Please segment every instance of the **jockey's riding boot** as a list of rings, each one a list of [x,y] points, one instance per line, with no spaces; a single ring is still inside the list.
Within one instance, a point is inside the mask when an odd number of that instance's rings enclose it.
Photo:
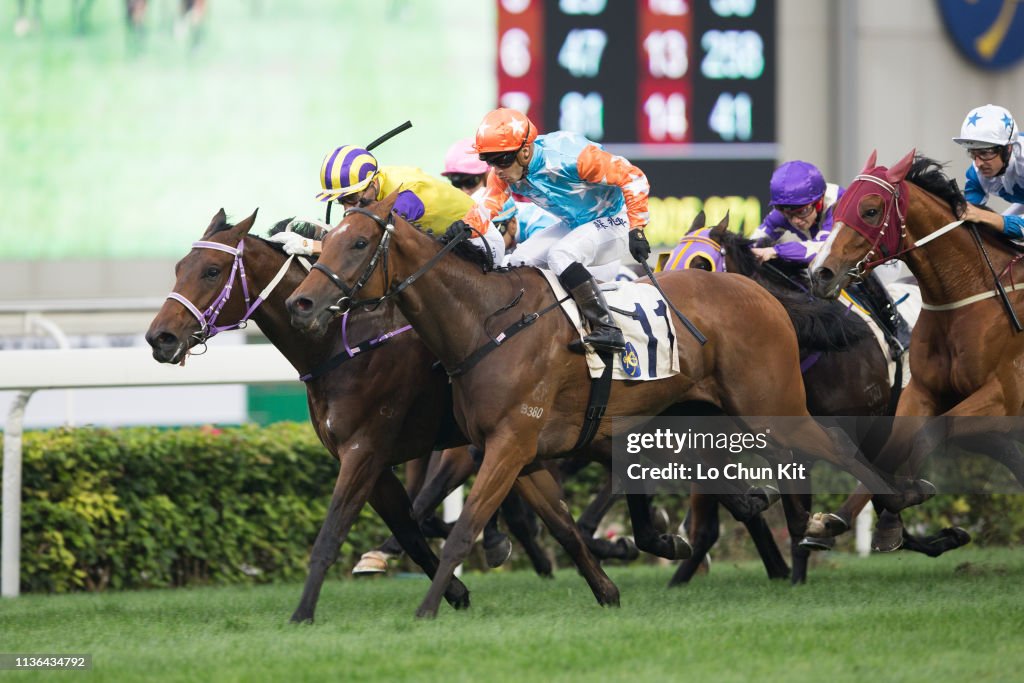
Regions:
[[[863,281],[860,286],[860,290],[865,296],[867,304],[875,318],[879,323],[886,337],[892,359],[896,361],[909,347],[911,330],[909,325],[899,312],[895,304],[884,285],[875,273],[871,273]]]
[[[625,338],[611,316],[608,305],[598,284],[582,264],[573,263],[559,276],[559,280],[568,291],[578,306],[583,317],[589,325],[591,332],[584,338],[584,342],[600,352],[622,352],[625,347]]]

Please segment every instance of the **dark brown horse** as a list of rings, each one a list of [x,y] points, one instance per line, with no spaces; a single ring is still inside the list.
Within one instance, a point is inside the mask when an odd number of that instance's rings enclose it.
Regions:
[[[589,390],[585,360],[568,349],[577,334],[566,318],[555,309],[556,299],[540,271],[526,267],[484,274],[479,264],[446,252],[466,236],[460,234],[445,248],[392,213],[395,194],[366,208],[351,209],[325,239],[317,267],[287,301],[294,325],[313,332],[324,331],[336,312],[392,298],[453,378],[456,417],[465,434],[484,451],[484,459],[461,515],[444,548],[441,565],[416,615],[435,616],[447,581],[466,556],[474,539],[522,472],[535,458],[561,455],[573,450],[580,436]],[[839,454],[833,440],[807,414],[795,333],[783,308],[770,294],[745,277],[691,271],[666,274],[659,280],[672,301],[692,312],[694,322],[709,338],[703,347],[687,334],[679,338],[680,374],[654,382],[614,382],[608,405],[607,416],[657,415],[682,402],[706,402],[731,415],[780,415],[806,417],[792,433],[776,435],[781,448],[795,448],[798,442],[818,456],[847,469],[874,490],[891,491],[886,481],[865,464]],[[588,578],[599,601],[607,602],[614,585],[602,574]],[[495,339],[519,320],[526,331],[513,337]],[[596,434],[598,439],[611,436],[611,420],[604,420]],[[701,305],[712,298],[731,302],[727,307]],[[486,345],[498,349],[487,356],[477,352]],[[774,339],[767,349],[757,341],[762,338]]]
[[[435,445],[462,439],[444,413],[450,401],[445,374],[430,369],[434,359],[412,333],[396,335],[373,351],[360,353],[306,383],[311,420],[322,443],[339,459],[340,469],[327,517],[313,547],[305,590],[292,620],[311,621],[327,569],[336,561],[340,547],[367,500],[401,541],[408,554],[431,576],[439,563],[411,517],[409,497],[390,467],[409,459],[427,456]],[[331,333],[318,340],[303,338],[290,325],[283,301],[307,273],[304,267],[283,255],[277,245],[248,234],[256,214],[232,226],[221,211],[214,216],[201,241],[176,266],[175,300],[169,298],[152,322],[146,337],[158,362],[182,363],[192,347],[205,342],[219,326],[230,329],[250,315],[271,342],[289,359],[299,375],[307,375],[345,352],[339,322],[331,323]],[[353,316],[346,334],[357,344],[407,325],[391,305]],[[469,591],[456,579],[445,595],[455,607],[469,606]],[[282,271],[280,283],[266,294],[266,301],[252,309],[248,293],[262,290]],[[191,303],[199,311],[209,311],[212,304],[223,302],[218,316],[193,314],[177,296]]]
[[[761,264],[752,252],[753,241],[728,230],[728,216],[711,229],[704,228],[704,217],[702,213],[666,263],[724,272],[739,273],[755,280],[779,298],[790,314],[800,342],[808,409],[814,415],[849,416],[884,416],[894,411],[901,386],[891,386],[886,353],[861,318],[847,311],[845,306],[812,298],[803,265],[791,266],[785,263]],[[713,498],[700,494],[691,500],[693,556],[682,562],[672,582],[687,580],[696,569],[701,555],[717,537],[717,507]],[[935,556],[969,542],[970,536],[962,528],[943,529],[934,536],[919,538],[904,531],[904,548]],[[832,538],[814,539],[801,538],[803,529],[788,519],[793,561],[793,583],[806,580],[808,548],[823,549],[831,547]],[[883,421],[865,421],[866,430],[849,434],[870,459],[875,458],[889,435]],[[810,508],[810,494],[799,494],[796,501],[783,500],[787,513]],[[752,521],[747,526],[759,550],[768,546],[771,537],[761,538],[763,528]],[[771,557],[762,555],[771,576]],[[880,509],[882,517],[892,514]]]
[[[911,152],[889,169],[878,165],[874,153],[836,207],[833,233],[810,268],[815,295],[830,298],[875,266],[894,258],[902,259],[918,279],[924,304],[913,333],[910,350],[911,380],[899,400],[896,416],[1019,416],[1024,408],[1024,336],[1015,329],[1009,309],[1021,310],[1023,284],[1014,284],[1014,265],[1021,260],[1021,252],[1003,238],[973,224],[956,222],[966,203],[955,183],[943,175],[940,164]],[[966,442],[992,439],[989,422],[968,420],[953,422],[956,432],[937,434],[916,431],[919,421],[897,420],[892,436],[876,464],[885,471],[915,474],[938,441],[956,438]],[[836,514],[818,516],[810,531],[815,534],[840,533],[850,524],[851,512],[867,493],[859,489]],[[1024,482],[1024,470],[1015,444],[1006,439],[1005,447],[989,450]],[[878,546],[899,546],[899,527],[875,535]],[[931,492],[921,490],[917,503]],[[998,290],[1003,289],[1008,300],[1004,301]]]

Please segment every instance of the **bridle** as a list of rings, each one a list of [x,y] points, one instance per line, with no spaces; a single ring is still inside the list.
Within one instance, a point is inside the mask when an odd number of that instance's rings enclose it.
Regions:
[[[443,256],[469,237],[469,230],[458,233],[436,254],[421,268],[393,288],[389,288],[388,265],[388,257],[395,230],[393,214],[389,214],[387,222],[366,208],[354,207],[344,212],[343,219],[352,214],[360,214],[371,218],[381,229],[383,234],[374,253],[367,263],[361,275],[351,287],[327,266],[319,262],[313,265],[312,269],[321,272],[343,293],[328,309],[337,315],[356,307],[373,308],[398,295],[433,267]],[[356,295],[367,283],[378,265],[382,266],[385,285],[385,293],[379,297],[357,300]]]
[[[245,271],[243,255],[245,240],[243,237],[236,247],[209,241],[197,241],[192,244],[193,249],[210,249],[227,253],[233,255],[233,264],[227,281],[219,294],[203,313],[198,307],[181,294],[172,291],[166,298],[176,301],[184,306],[190,312],[200,325],[200,330],[192,334],[197,344],[201,345],[220,332],[237,329],[244,329],[248,321],[256,310],[269,296],[283,278],[295,257],[294,255],[288,257],[272,280],[254,300],[250,299]],[[228,325],[218,326],[216,321],[231,295],[236,278],[240,278],[246,309],[242,317],[236,322]],[[308,269],[310,265],[304,259],[299,260]]]
[[[919,248],[963,224],[964,220],[957,220],[950,223],[908,246],[904,246],[907,241],[906,218],[908,200],[903,181],[892,184],[874,175],[866,174],[858,174],[836,208],[835,216],[843,225],[848,226],[863,237],[870,243],[870,247],[862,259],[855,264],[847,273],[851,278],[859,280],[872,268],[890,261]],[[845,215],[847,208],[861,194],[851,192],[856,181],[864,181],[873,183],[886,191],[889,197],[883,197],[884,220],[879,228],[865,225],[858,215],[852,220]],[[890,226],[899,225],[899,232],[889,231]],[[882,257],[872,259],[878,251]]]
[[[699,234],[708,229],[704,228],[699,231],[685,235],[678,243],[678,247],[683,247],[678,253],[674,253],[675,258],[670,257],[670,261],[665,263],[665,270],[677,270],[681,261],[683,268],[689,268],[691,263],[698,257],[707,259],[710,263],[713,272],[727,272],[724,247],[715,240],[705,235]]]

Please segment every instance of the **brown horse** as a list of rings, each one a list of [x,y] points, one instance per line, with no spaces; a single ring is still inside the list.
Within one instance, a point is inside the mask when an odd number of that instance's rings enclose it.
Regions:
[[[450,400],[445,375],[430,369],[434,359],[412,333],[397,335],[375,349],[346,358],[339,323],[331,324],[332,333],[318,340],[304,339],[290,325],[283,301],[307,273],[305,269],[281,252],[279,246],[249,234],[256,213],[235,225],[228,224],[223,209],[214,216],[202,239],[177,265],[174,292],[153,320],[146,335],[156,360],[168,363],[183,362],[191,348],[204,342],[221,327],[229,329],[251,316],[271,342],[287,357],[299,375],[306,375],[334,359],[347,358],[344,362],[306,382],[310,417],[321,442],[339,459],[340,468],[327,517],[313,547],[305,590],[292,621],[311,621],[327,569],[336,561],[340,547],[363,505],[368,501],[401,541],[408,554],[431,576],[439,563],[413,519],[407,494],[390,467],[412,458],[427,456],[435,445],[462,440],[445,411]],[[379,338],[384,332],[402,329],[407,324],[393,306],[353,316],[347,333],[353,341]],[[469,606],[469,591],[456,579],[445,596],[456,608]],[[252,309],[247,289],[264,289],[282,272],[280,283],[266,294],[266,301]],[[195,315],[181,302],[183,298],[202,312],[222,302],[219,315]]]
[[[801,346],[803,376],[806,388],[808,409],[814,415],[853,416],[881,416],[893,413],[900,391],[900,383],[890,384],[887,355],[862,319],[847,312],[846,307],[834,302],[817,299],[810,295],[804,266],[781,263],[761,264],[751,251],[752,241],[728,230],[728,216],[711,229],[704,228],[704,216],[702,212],[666,263],[722,272],[738,273],[753,279],[777,296],[790,314]],[[691,503],[693,555],[681,564],[672,582],[686,581],[693,574],[702,554],[718,536],[717,506],[700,493]],[[904,548],[935,557],[970,541],[970,535],[961,528],[950,528],[921,539],[904,531]],[[835,543],[831,538],[801,539],[803,529],[794,529],[791,522],[790,531],[794,584],[806,580],[807,549],[828,549]],[[889,435],[885,421],[864,421],[864,430],[849,434],[868,457],[874,460]],[[771,537],[761,538],[763,531],[754,521],[746,524],[759,550],[768,546]],[[810,494],[801,494],[785,508],[787,512],[809,508]],[[771,573],[770,555],[766,558],[762,550],[762,557]],[[885,518],[892,513],[880,509],[879,514]]]
[[[568,349],[578,334],[563,314],[541,314],[558,308],[555,297],[540,271],[528,267],[484,273],[479,263],[447,253],[467,235],[457,235],[445,248],[392,213],[396,194],[366,208],[351,209],[325,239],[317,268],[287,300],[294,325],[312,332],[323,331],[337,311],[376,304],[391,297],[453,378],[456,417],[465,434],[484,451],[484,459],[461,515],[445,545],[440,568],[416,615],[435,617],[446,582],[466,556],[473,541],[523,470],[536,459],[572,452],[580,436],[589,390],[586,361]],[[679,338],[680,373],[657,382],[614,382],[607,408],[607,416],[657,415],[680,403],[694,401],[711,404],[731,415],[781,415],[806,417],[791,434],[776,435],[783,449],[800,443],[851,473],[874,490],[891,490],[885,480],[861,462],[839,455],[832,439],[807,414],[795,333],[783,308],[770,294],[745,277],[687,271],[658,278],[672,302],[692,310],[694,323],[709,336],[702,347],[690,335]],[[600,602],[613,584],[590,581]],[[596,438],[611,437],[610,420],[602,421]],[[527,333],[508,336],[516,322]],[[712,299],[729,302],[727,306],[702,305]],[[761,338],[774,339],[766,349]],[[484,347],[500,350],[487,355]]]
[[[1003,238],[973,224],[957,222],[966,202],[956,185],[942,173],[940,164],[911,152],[889,169],[877,165],[874,153],[836,207],[832,235],[810,267],[814,293],[828,299],[875,266],[894,258],[902,259],[918,279],[924,304],[910,346],[911,380],[899,400],[896,416],[1018,416],[1024,407],[1024,337],[1011,324],[1024,298],[1019,291],[1024,285],[1014,284],[1013,269],[1022,253]],[[938,441],[955,438],[965,441],[991,439],[989,422],[968,420],[953,422],[956,433],[917,433],[918,421],[897,419],[893,434],[876,464],[887,472],[915,473]],[[852,510],[867,493],[859,489],[836,514],[817,516],[809,531],[814,534],[841,533],[849,524]],[[1015,443],[1007,441],[991,452],[1024,482],[1024,470]],[[876,545],[885,550],[899,546],[900,528],[876,532]],[[916,503],[928,497],[931,491],[921,490]]]

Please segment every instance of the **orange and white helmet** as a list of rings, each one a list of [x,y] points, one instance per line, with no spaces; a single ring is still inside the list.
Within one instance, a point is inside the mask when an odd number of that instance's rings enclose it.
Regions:
[[[474,148],[481,154],[512,151],[517,150],[534,141],[537,136],[537,129],[526,115],[516,109],[500,108],[492,111],[486,115],[476,131]]]

